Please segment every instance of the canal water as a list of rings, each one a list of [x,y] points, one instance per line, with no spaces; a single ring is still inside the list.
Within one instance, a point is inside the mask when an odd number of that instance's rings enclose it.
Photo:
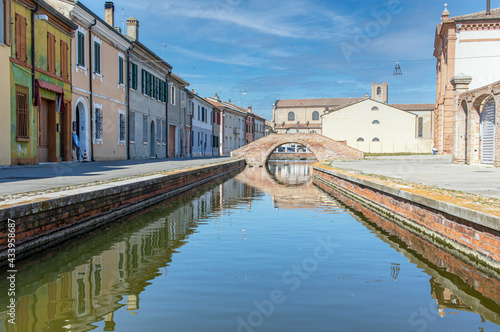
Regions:
[[[485,271],[480,271],[389,221],[361,208],[344,196],[332,197],[311,184],[311,163],[277,162],[262,168],[248,168],[235,176],[217,181],[146,210],[61,246],[43,252],[19,263],[16,284],[16,325],[8,324],[6,313],[8,287],[5,274],[0,281],[0,330],[13,331],[285,331],[487,331],[500,331],[500,308],[499,281]]]

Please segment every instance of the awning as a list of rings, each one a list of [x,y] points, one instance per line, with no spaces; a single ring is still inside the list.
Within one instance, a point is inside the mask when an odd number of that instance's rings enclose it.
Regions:
[[[41,104],[41,99],[40,88],[43,89],[54,92],[57,94],[57,104],[58,102],[57,108],[59,112],[63,112],[65,111],[64,104],[64,91],[62,87],[43,81],[41,81],[37,79],[35,79],[35,106],[40,106]]]

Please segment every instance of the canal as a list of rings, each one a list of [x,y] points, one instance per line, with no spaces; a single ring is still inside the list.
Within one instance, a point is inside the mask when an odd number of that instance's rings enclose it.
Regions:
[[[13,331],[276,331],[500,331],[500,281],[490,273],[461,261],[394,223],[356,205],[346,197],[331,197],[311,183],[311,164],[306,162],[274,162],[264,168],[254,167],[186,193],[53,249],[47,250],[17,264],[15,326],[9,323],[7,313],[9,283],[5,274],[0,280],[0,330]]]

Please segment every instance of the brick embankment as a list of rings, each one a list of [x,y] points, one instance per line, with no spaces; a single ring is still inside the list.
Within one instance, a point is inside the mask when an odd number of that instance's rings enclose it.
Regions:
[[[241,169],[245,166],[245,161],[240,159],[216,164],[175,171],[165,174],[159,174],[113,182],[87,187],[6,201],[0,203],[0,264],[5,264],[7,255],[8,219],[15,220],[16,259],[28,255],[31,251],[51,246],[70,238],[92,230],[105,224],[186,191],[225,175]]]
[[[328,192],[338,191],[375,211],[400,223],[411,230],[429,238],[440,247],[453,250],[465,260],[473,261],[480,265],[500,271],[500,208],[496,206],[456,197],[452,195],[405,184],[404,185],[370,176],[353,173],[316,164],[313,169],[313,182]]]

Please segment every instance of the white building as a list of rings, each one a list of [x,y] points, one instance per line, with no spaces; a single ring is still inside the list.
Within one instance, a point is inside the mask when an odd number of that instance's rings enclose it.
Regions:
[[[207,101],[195,94],[192,99],[193,107],[192,130],[192,157],[201,157],[212,156],[213,152],[212,148],[213,146],[213,122],[212,124],[213,116],[213,106]]]
[[[366,99],[359,102],[322,115],[322,121],[323,135],[339,141],[347,141],[347,145],[364,152],[379,153],[430,153],[432,148],[432,137],[425,138],[420,136],[419,132],[423,132],[423,130],[419,130],[419,115],[397,108],[393,106],[370,99]]]

